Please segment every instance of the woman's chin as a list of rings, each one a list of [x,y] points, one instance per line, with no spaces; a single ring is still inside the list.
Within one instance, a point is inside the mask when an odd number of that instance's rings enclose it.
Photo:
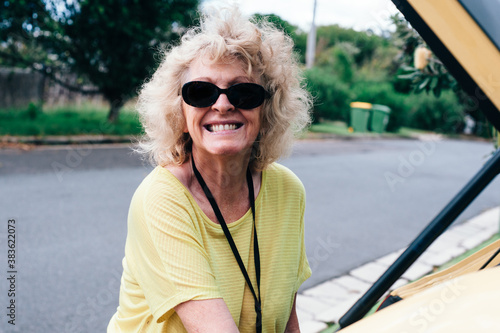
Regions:
[[[214,156],[212,157],[223,156],[235,156],[235,157],[250,150],[250,148],[245,146],[230,144],[223,144],[219,145],[216,145],[208,147],[206,147],[207,149],[206,150],[208,154]]]
[[[254,142],[246,138],[243,139],[235,137],[228,137],[221,136],[215,137],[205,138],[199,142],[193,141],[193,149],[200,151],[204,151],[210,155],[217,156],[235,156],[243,154],[250,152],[253,143]]]

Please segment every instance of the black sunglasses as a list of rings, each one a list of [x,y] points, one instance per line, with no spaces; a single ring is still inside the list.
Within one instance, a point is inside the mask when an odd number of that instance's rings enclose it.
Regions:
[[[265,99],[270,97],[270,94],[260,85],[253,83],[241,83],[233,85],[226,89],[222,89],[209,82],[199,81],[192,81],[183,85],[182,90],[182,96],[186,104],[201,108],[208,107],[215,104],[221,94],[226,94],[229,101],[234,107],[242,109],[252,109],[262,105]]]

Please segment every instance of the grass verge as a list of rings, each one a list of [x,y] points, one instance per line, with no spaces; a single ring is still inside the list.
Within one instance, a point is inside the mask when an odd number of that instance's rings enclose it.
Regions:
[[[349,130],[348,126],[343,122],[321,122],[323,123],[312,124],[309,129],[310,132],[319,133],[326,133],[342,135],[350,135],[352,134]]]
[[[322,133],[339,135],[352,136],[381,135],[380,133],[368,132],[353,132],[349,129],[348,125],[344,122],[338,121],[324,121],[317,124],[312,124],[309,129],[309,132],[316,133]],[[388,137],[398,137],[413,138],[423,134],[429,134],[432,132],[421,130],[405,127],[401,127],[398,131],[393,133],[389,131],[381,134]]]
[[[123,109],[120,114],[118,120],[114,123],[109,123],[107,120],[108,111],[104,109],[80,108],[73,108],[69,107],[44,111],[34,105],[30,105],[27,109],[22,110],[16,109],[0,111],[0,135],[23,136],[73,135],[136,135],[141,134],[142,128],[136,112],[128,109]]]

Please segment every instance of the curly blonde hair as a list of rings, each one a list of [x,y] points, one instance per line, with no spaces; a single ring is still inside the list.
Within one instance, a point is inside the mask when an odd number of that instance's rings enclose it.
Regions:
[[[249,77],[253,74],[271,95],[262,106],[260,131],[253,150],[251,165],[254,170],[263,170],[267,165],[288,154],[291,150],[295,134],[300,133],[310,122],[309,111],[311,107],[311,99],[303,84],[303,80],[296,57],[293,52],[293,44],[292,39],[266,21],[252,22],[243,16],[236,7],[209,11],[202,15],[200,26],[188,30],[182,37],[180,45],[172,47],[163,53],[163,60],[151,79],[142,86],[138,100],[137,107],[145,132],[139,143],[139,150],[148,156],[153,165],[161,165],[182,164],[189,159],[191,140],[188,134],[183,132],[185,121],[182,110],[181,86],[183,82],[183,77],[193,62],[201,57],[207,57],[215,62],[239,60],[246,66]]]

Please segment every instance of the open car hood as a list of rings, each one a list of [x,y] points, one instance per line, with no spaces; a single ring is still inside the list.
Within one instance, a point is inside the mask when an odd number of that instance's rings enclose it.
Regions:
[[[363,332],[378,333],[419,333],[423,332],[430,333],[436,332],[465,333],[500,332],[500,266],[468,274],[438,285],[405,299],[343,329],[342,333],[359,333]]]
[[[500,172],[500,148],[492,156],[481,169],[440,212],[392,265],[352,307],[339,321],[341,332],[475,332],[500,332],[500,272],[499,268],[473,273],[458,281],[468,286],[456,300],[462,300],[442,307],[443,293],[447,293],[446,286],[422,292],[387,308],[371,317],[366,318],[357,323],[387,290],[429,246],[459,215]],[[491,124],[500,132],[500,22],[497,17],[500,12],[500,0],[391,0],[427,43],[434,53],[439,58],[469,96],[476,110],[482,111]],[[423,328],[424,323],[418,314],[426,309],[441,312],[441,316],[430,316],[424,319],[429,328]],[[452,322],[457,323],[452,328]]]

